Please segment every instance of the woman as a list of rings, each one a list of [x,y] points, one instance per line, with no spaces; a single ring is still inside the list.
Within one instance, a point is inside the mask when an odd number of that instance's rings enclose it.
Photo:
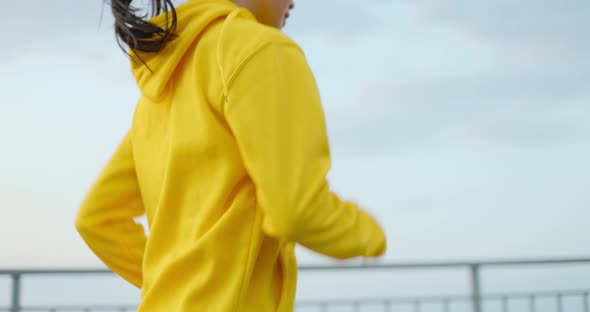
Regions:
[[[133,72],[142,93],[129,131],[83,203],[77,218],[77,229],[91,249],[109,268],[142,290],[140,312],[229,311],[293,311],[297,269],[293,247],[296,243],[333,258],[376,257],[385,253],[386,243],[384,233],[376,221],[353,203],[340,200],[330,189],[326,177],[331,165],[324,117],[316,84],[301,49],[280,31],[294,4],[288,0],[191,0],[175,8],[170,0],[151,0],[155,17],[149,21],[143,20],[139,11],[131,6],[131,0],[111,0],[119,42],[130,47]],[[145,213],[148,219],[149,237],[134,220]]]

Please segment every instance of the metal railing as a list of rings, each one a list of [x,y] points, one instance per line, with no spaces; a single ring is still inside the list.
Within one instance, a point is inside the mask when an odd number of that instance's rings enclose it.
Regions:
[[[506,267],[530,267],[537,266],[582,264],[590,266],[590,258],[571,258],[569,259],[548,259],[496,261],[411,263],[386,264],[365,266],[352,265],[336,266],[303,266],[299,268],[301,272],[328,271],[377,270],[413,270],[436,269],[465,269],[469,271],[470,287],[470,294],[465,296],[413,297],[398,298],[394,297],[383,298],[309,301],[298,301],[295,309],[311,308],[315,311],[338,311],[333,309],[346,307],[356,312],[361,312],[367,306],[387,312],[392,312],[401,306],[416,312],[421,312],[424,305],[429,304],[436,304],[440,307],[439,311],[451,312],[456,304],[468,304],[471,312],[483,312],[482,306],[483,302],[498,302],[501,312],[510,312],[510,302],[514,300],[526,300],[528,304],[528,311],[533,312],[537,311],[537,301],[546,297],[555,300],[555,312],[565,312],[563,302],[564,298],[578,298],[580,302],[580,311],[590,312],[590,290],[573,290],[565,291],[492,294],[481,294],[481,268]],[[0,270],[0,276],[9,276],[12,282],[11,305],[7,307],[0,307],[0,312],[25,312],[42,311],[46,312],[77,311],[89,312],[100,311],[130,312],[135,310],[137,306],[109,305],[59,306],[23,306],[21,296],[22,280],[23,276],[56,275],[107,274],[114,274],[108,270]]]
[[[424,305],[429,304],[438,306],[438,311],[451,312],[454,304],[461,303],[471,303],[472,299],[470,296],[440,296],[438,297],[421,297],[369,299],[365,300],[330,300],[318,302],[298,302],[297,307],[304,307],[317,308],[313,311],[336,311],[331,308],[352,308],[352,311],[359,312],[363,311],[363,307],[371,306],[375,311],[378,306],[382,312],[392,312],[399,308],[406,307],[415,312],[421,312]],[[498,302],[501,307],[494,310],[505,312],[511,311],[509,303],[514,300],[522,299],[527,301],[527,311],[533,312],[537,311],[537,303],[539,299],[549,298],[555,300],[555,311],[564,312],[563,298],[579,298],[582,308],[576,311],[590,312],[589,305],[590,290],[582,290],[578,291],[541,292],[535,292],[513,293],[482,295],[480,298],[480,303],[489,302]]]

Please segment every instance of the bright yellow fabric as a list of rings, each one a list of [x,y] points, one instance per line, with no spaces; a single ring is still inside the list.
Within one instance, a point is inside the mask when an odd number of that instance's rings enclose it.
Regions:
[[[331,165],[323,112],[315,82],[302,51],[280,31],[258,24],[250,13],[225,0],[192,0],[178,7],[178,37],[163,52],[142,56],[152,71],[139,62],[132,67],[142,93],[130,130],[82,204],[76,223],[78,231],[96,255],[112,270],[143,290],[139,312],[230,311],[293,311],[297,272],[294,249],[296,243],[328,256],[339,258],[381,255],[385,250],[385,236],[376,221],[352,203],[340,200],[330,189],[326,177]],[[142,226],[135,223],[134,218],[146,213],[150,232],[146,239]],[[153,22],[161,23],[165,20],[160,15]]]

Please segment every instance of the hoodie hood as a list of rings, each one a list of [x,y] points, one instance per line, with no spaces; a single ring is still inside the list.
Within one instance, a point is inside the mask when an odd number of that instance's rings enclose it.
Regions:
[[[145,64],[140,61],[132,61],[132,68],[133,74],[143,95],[153,100],[160,98],[166,91],[171,82],[172,76],[184,56],[194,45],[195,40],[213,23],[217,22],[221,19],[225,19],[224,23],[231,23],[232,16],[241,15],[255,19],[253,15],[248,11],[239,7],[229,0],[191,0],[175,8],[178,21],[176,30],[177,38],[167,44],[162,51],[155,53],[146,53],[141,55]],[[160,14],[149,21],[158,25],[166,25],[166,14]],[[218,58],[221,49],[218,45]],[[223,35],[223,26],[220,41]],[[218,64],[221,70],[221,64]]]

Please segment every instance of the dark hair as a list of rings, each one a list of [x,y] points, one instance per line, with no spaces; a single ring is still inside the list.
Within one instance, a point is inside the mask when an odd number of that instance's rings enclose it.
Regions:
[[[142,14],[140,8],[131,6],[132,0],[110,0],[112,10],[115,20],[114,27],[117,38],[117,42],[123,51],[128,54],[124,46],[128,46],[141,60],[139,53],[151,53],[161,51],[165,46],[169,42],[176,38],[175,31],[177,24],[177,16],[175,8],[171,0],[150,0],[151,6],[151,10],[147,10],[152,14],[146,13]],[[157,25],[148,21],[148,19],[162,13],[166,15],[166,25]]]

